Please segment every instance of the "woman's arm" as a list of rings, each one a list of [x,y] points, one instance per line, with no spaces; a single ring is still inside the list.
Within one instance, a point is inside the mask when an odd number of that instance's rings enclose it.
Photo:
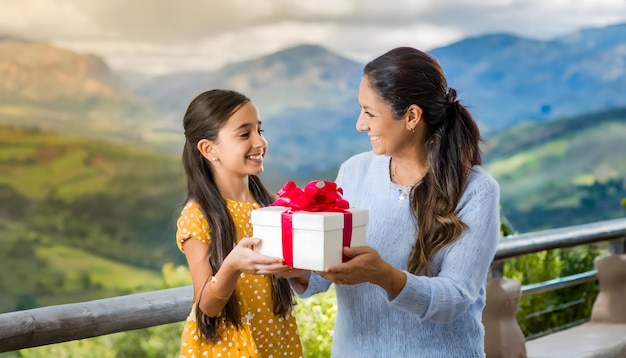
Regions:
[[[437,322],[450,322],[454,320],[478,299],[485,284],[490,265],[495,254],[499,238],[499,188],[497,182],[487,175],[483,175],[470,184],[460,203],[459,217],[467,226],[460,238],[442,253],[443,257],[440,271],[435,277],[420,276],[407,273],[407,282],[402,291],[391,301],[391,305],[415,314],[424,319],[428,319]]]
[[[394,267],[382,259],[376,250],[368,246],[362,246],[358,247],[345,247],[342,252],[351,259],[347,262],[328,267],[325,272],[320,272],[319,275],[336,284],[345,285],[352,285],[367,282],[377,285],[384,289],[387,293],[390,299],[396,297],[403,289],[406,284],[407,278],[405,272]]]
[[[291,269],[287,275],[280,275],[288,279],[293,291],[298,295],[303,294],[306,290],[308,286],[311,274],[311,271],[309,270]]]
[[[295,280],[293,279],[289,279],[289,282],[295,294],[300,298],[307,298],[318,293],[327,291],[330,286],[332,282],[327,280],[320,276],[317,272],[308,271],[307,278],[304,275]]]

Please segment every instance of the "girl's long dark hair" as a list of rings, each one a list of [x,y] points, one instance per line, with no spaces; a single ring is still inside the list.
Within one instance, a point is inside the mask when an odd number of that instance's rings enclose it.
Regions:
[[[424,178],[412,188],[410,202],[413,209],[412,213],[419,227],[416,234],[415,244],[408,260],[408,271],[416,274],[425,273],[432,276],[430,261],[438,251],[454,242],[459,238],[466,226],[458,217],[456,208],[465,189],[471,166],[482,164],[479,143],[482,139],[477,125],[467,108],[457,100],[456,90],[449,88],[443,70],[437,61],[426,53],[410,47],[399,47],[384,54],[365,65],[364,72],[373,88],[386,103],[391,106],[395,118],[401,118],[412,104],[418,105],[423,111],[423,119],[426,123],[425,146],[428,153],[429,168]]]
[[[186,141],[183,149],[182,162],[187,180],[187,197],[185,202],[194,201],[198,203],[208,223],[211,238],[207,254],[209,264],[214,274],[219,270],[225,258],[236,245],[237,235],[235,225],[229,211],[226,201],[217,188],[213,170],[208,160],[202,156],[197,147],[198,142],[204,138],[215,142],[219,131],[233,114],[250,100],[245,95],[229,90],[212,90],[199,94],[189,105],[183,120]],[[232,294],[225,306],[223,312],[216,317],[209,317],[200,310],[199,299],[196,303],[196,317],[200,331],[210,340],[216,340],[219,336],[218,328],[220,320],[224,319],[238,327],[241,327],[241,313],[239,312],[235,294]],[[294,303],[293,294],[286,279],[271,275],[273,306],[275,314],[283,316],[289,313]],[[249,188],[257,203],[262,207],[271,204],[274,199],[256,175],[249,175]]]

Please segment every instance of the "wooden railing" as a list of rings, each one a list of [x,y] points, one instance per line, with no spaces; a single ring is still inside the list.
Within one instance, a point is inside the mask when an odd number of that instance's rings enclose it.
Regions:
[[[0,352],[3,352],[105,335],[177,322],[184,320],[189,313],[192,301],[192,290],[191,286],[182,287],[116,297],[77,303],[57,305],[7,313],[0,315]]]
[[[502,264],[506,259],[533,253],[560,248],[565,248],[606,241],[610,241],[611,252],[615,254],[626,252],[626,234],[625,230],[626,218],[581,225],[504,237],[499,243],[498,249],[492,264],[492,277],[502,276]],[[522,286],[522,294],[527,295],[547,292],[594,280],[598,272],[594,269],[589,271],[547,281]]]
[[[129,295],[78,303],[58,305],[0,314],[0,352],[4,352],[122,332],[182,321],[187,317],[191,306],[192,292],[191,286]],[[623,253],[626,242],[626,219],[616,219],[588,224],[510,236],[502,239],[499,244],[492,268],[492,277],[501,276],[501,263],[506,259],[540,251],[606,241],[611,241],[612,252]],[[581,273],[576,277],[567,277],[522,287],[527,294],[551,290],[584,280],[591,280],[595,278],[595,272]]]

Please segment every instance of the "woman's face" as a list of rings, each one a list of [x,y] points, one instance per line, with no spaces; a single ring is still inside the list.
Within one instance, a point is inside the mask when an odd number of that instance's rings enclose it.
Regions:
[[[217,139],[213,145],[214,154],[218,161],[213,163],[222,175],[234,177],[243,177],[249,175],[257,175],[263,172],[263,161],[267,148],[267,142],[262,135],[261,122],[256,108],[251,102],[247,102],[232,115],[218,133]]]
[[[398,119],[394,119],[391,107],[386,103],[383,100],[370,85],[368,77],[364,76],[361,82],[358,95],[358,100],[361,107],[361,111],[356,123],[356,128],[358,131],[367,132],[370,138],[370,143],[375,154],[382,155],[393,156],[415,145],[415,141],[411,139],[411,132],[407,128],[407,122],[405,116]]]

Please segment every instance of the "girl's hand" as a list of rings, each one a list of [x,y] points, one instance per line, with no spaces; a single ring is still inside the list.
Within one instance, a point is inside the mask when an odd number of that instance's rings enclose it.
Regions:
[[[259,244],[262,240],[255,238],[243,238],[229,254],[223,263],[227,264],[235,269],[239,272],[261,275],[264,274],[281,274],[286,272],[291,268],[284,264],[282,258],[272,257],[264,255],[254,251],[254,246]]]

